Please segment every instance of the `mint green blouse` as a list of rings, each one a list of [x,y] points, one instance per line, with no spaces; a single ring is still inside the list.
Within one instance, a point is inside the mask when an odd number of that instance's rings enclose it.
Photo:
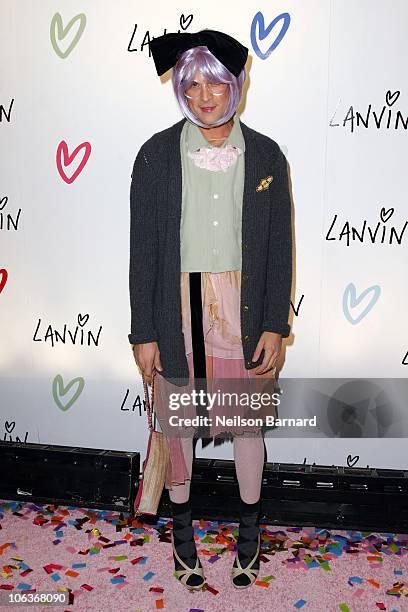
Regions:
[[[187,119],[182,129],[180,142],[182,169],[182,206],[180,232],[181,250],[181,272],[218,272],[241,270],[241,237],[242,207],[244,184],[244,161],[245,143],[238,116],[234,115],[234,125],[222,147],[212,147],[205,139],[197,125]],[[223,157],[219,162],[210,160],[212,149],[214,155]],[[230,157],[237,160],[228,166]]]

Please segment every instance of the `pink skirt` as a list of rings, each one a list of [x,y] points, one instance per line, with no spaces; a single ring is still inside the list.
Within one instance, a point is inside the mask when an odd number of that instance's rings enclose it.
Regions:
[[[241,339],[240,309],[241,270],[217,273],[201,272],[202,308],[207,380],[210,384],[212,379],[246,379],[250,378],[263,379],[268,386],[276,375],[273,370],[261,375],[255,375],[253,371],[245,368],[245,359]],[[181,294],[182,326],[185,344],[185,351],[189,369],[190,381],[193,385],[194,373],[190,305],[189,272],[181,272],[180,284]],[[183,484],[189,477],[179,436],[166,436],[169,445],[170,455],[165,484],[167,489],[171,489],[173,484]],[[162,427],[164,397],[168,397],[168,384],[164,382],[163,378],[159,373],[155,378],[155,411]],[[211,437],[220,434],[225,428],[216,425],[210,427]]]

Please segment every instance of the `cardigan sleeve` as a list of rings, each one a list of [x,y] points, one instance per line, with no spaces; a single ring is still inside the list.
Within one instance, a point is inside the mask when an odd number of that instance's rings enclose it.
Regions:
[[[131,316],[131,332],[128,336],[130,344],[136,344],[157,341],[157,334],[154,321],[154,298],[157,270],[157,256],[158,248],[155,185],[154,174],[150,159],[143,145],[137,155],[134,163],[131,177],[130,198],[130,250],[129,273],[129,285]]]
[[[291,216],[291,201],[288,180],[287,162],[284,153],[279,149],[275,170],[271,199],[270,232],[269,236],[266,290],[262,331],[269,331],[279,333],[284,337],[289,337],[290,327],[288,323],[292,278],[292,239]]]

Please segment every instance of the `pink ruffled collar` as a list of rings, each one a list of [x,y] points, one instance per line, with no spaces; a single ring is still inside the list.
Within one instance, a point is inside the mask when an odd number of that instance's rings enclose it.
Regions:
[[[226,172],[228,168],[236,163],[238,158],[242,153],[243,151],[238,147],[229,144],[222,147],[203,147],[194,152],[188,151],[188,155],[197,167],[211,171],[221,171]]]

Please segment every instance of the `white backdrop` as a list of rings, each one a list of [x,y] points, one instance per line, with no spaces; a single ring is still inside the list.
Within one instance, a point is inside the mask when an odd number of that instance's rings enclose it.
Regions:
[[[321,0],[247,3],[191,2],[182,10],[171,2],[97,1],[0,2],[0,340],[1,394],[0,431],[1,439],[145,451],[147,438],[146,417],[140,409],[143,390],[127,337],[131,327],[128,287],[129,229],[129,190],[133,162],[140,145],[153,134],[182,118],[167,75],[158,79],[148,47],[148,38],[170,31],[214,28],[233,34],[249,48],[249,82],[240,116],[247,125],[277,140],[289,160],[294,203],[295,275],[291,314],[292,334],[284,343],[284,363],[280,377],[406,377],[408,364],[407,283],[407,210],[406,185],[408,90],[406,65],[408,5],[404,0]],[[267,439],[268,460],[348,465],[385,467],[408,468],[406,439]],[[198,456],[233,457],[230,443],[197,450]],[[353,232],[366,229],[361,242]]]

